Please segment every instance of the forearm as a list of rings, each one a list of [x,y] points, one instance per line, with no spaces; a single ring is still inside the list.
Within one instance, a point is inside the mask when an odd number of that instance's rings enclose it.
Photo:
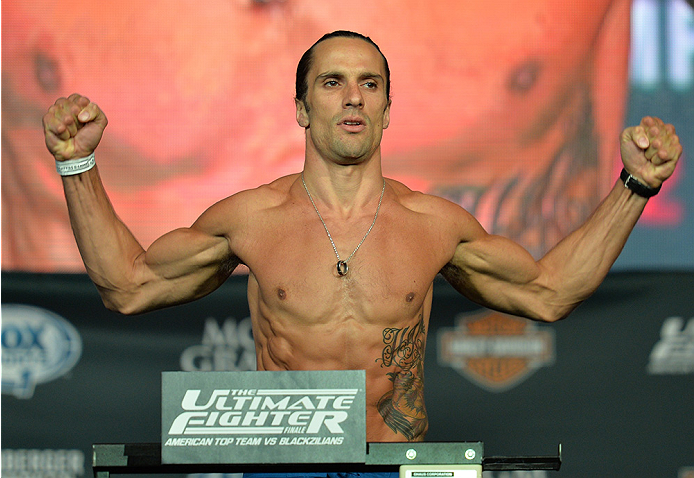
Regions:
[[[87,272],[101,294],[106,306],[113,309],[119,309],[117,295],[133,288],[134,279],[134,264],[144,250],[115,212],[101,182],[97,166],[85,173],[63,177],[63,185],[73,232]]]
[[[127,228],[117,216],[103,187],[97,168],[94,164],[94,153],[109,122],[98,106],[79,94],[74,94],[67,98],[59,98],[48,110],[43,119],[46,146],[56,160],[56,166],[62,179],[70,220],[77,244],[88,274],[97,286],[107,306],[114,306],[108,295],[111,290],[128,289],[133,276],[133,265],[137,257],[143,254],[143,250]]]
[[[588,220],[578,229],[564,239],[538,262],[542,276],[541,280],[550,292],[556,318],[562,318],[593,293],[602,282],[619,255],[647,203],[646,199],[637,195],[625,187],[621,181],[617,181],[608,195]]]
[[[597,289],[618,257],[643,210],[649,197],[657,193],[661,185],[672,173],[682,152],[682,147],[672,125],[667,125],[657,118],[645,117],[639,126],[625,128],[620,138],[620,151],[624,165],[626,182],[619,180],[587,221],[548,252],[540,261],[536,261],[518,245],[502,237],[479,234],[459,244],[454,256],[443,272],[459,291],[483,305],[512,314],[545,321],[553,321],[563,318]]]

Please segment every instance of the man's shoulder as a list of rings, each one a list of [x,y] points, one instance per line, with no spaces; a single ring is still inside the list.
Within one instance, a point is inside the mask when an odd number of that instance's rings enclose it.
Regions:
[[[225,207],[237,208],[242,207],[251,212],[257,212],[264,209],[280,206],[290,198],[290,194],[291,188],[299,176],[298,174],[293,174],[276,179],[271,182],[252,189],[244,190],[236,193],[219,202],[218,205]]]
[[[401,218],[415,224],[421,225],[438,249],[444,251],[448,251],[451,255],[445,259],[450,260],[459,244],[471,241],[484,235],[484,230],[475,217],[459,205],[440,197],[413,190],[395,180],[390,182],[397,197],[397,201],[407,215],[411,216],[412,220]]]
[[[448,217],[455,220],[462,216],[467,216],[472,217],[467,211],[460,206],[446,199],[419,191],[413,190],[404,184],[394,180],[388,180],[394,191],[400,204],[407,209],[413,212],[424,214],[428,214],[440,217],[444,219]]]
[[[253,189],[245,190],[236,193],[219,201],[210,207],[200,216],[196,222],[199,226],[210,225],[227,229],[242,229],[251,222],[262,217],[263,213],[282,206],[290,202],[290,188],[299,175],[293,175],[280,178],[272,182]]]

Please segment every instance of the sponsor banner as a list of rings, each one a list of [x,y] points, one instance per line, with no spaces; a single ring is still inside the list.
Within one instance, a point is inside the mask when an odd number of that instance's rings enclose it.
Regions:
[[[638,273],[610,274],[599,290],[567,319],[551,324],[499,320],[493,328],[484,319],[474,327],[462,323],[463,318],[485,317],[477,305],[466,301],[451,286],[437,279],[428,334],[425,395],[430,421],[427,442],[481,441],[489,455],[543,455],[554,451],[558,442],[567,450],[560,475],[568,477],[588,476],[662,478],[688,478],[692,474],[694,406],[694,374],[682,365],[689,340],[694,314],[694,273]],[[47,382],[38,382],[30,399],[19,399],[14,392],[2,396],[3,477],[37,475],[36,469],[50,469],[54,477],[66,456],[16,450],[79,450],[85,457],[85,476],[90,475],[91,448],[94,443],[159,443],[162,436],[161,373],[169,370],[217,373],[219,369],[250,367],[251,340],[245,277],[231,277],[219,290],[196,302],[135,317],[123,317],[105,309],[87,275],[34,275],[2,273],[5,376],[9,359],[24,349],[54,357],[60,348],[48,337],[59,335],[34,323],[20,335],[7,311],[8,305],[23,304],[64,317],[79,333],[82,352],[72,370]],[[485,347],[500,370],[487,376],[507,377],[502,349],[515,356],[544,356],[527,349],[543,350],[539,340],[530,348],[510,341],[532,331],[549,332],[557,356],[552,364],[535,370],[524,382],[502,393],[492,392],[448,364],[437,360],[442,354],[440,339],[445,332],[465,333],[459,337],[481,341],[475,344],[459,342],[456,352]],[[556,475],[545,471],[485,472],[485,478],[542,478]],[[322,456],[332,446],[299,444],[307,434],[293,433],[284,448],[298,450],[305,447]],[[215,389],[240,389],[226,381],[201,391],[197,403],[205,406]],[[224,438],[220,436],[179,435],[176,439]],[[197,440],[194,452],[214,447]],[[485,334],[495,328],[505,343]],[[275,450],[265,453],[264,460],[274,459]],[[256,448],[247,441],[237,448]]]
[[[554,339],[554,331],[545,327],[540,327],[531,321],[489,310],[468,314],[461,314],[456,317],[456,325],[452,328],[440,328],[438,334],[438,365],[452,367],[475,384],[489,391],[496,392],[507,391],[522,382],[541,367],[552,364],[555,358]]]
[[[481,478],[482,474],[482,464],[478,465],[420,465],[418,466],[406,465],[400,466],[399,478]]]
[[[81,450],[71,449],[2,449],[2,478],[79,478],[85,476],[85,455]]]
[[[201,343],[187,347],[181,354],[180,361],[181,370],[189,372],[216,371],[251,371],[256,370],[256,362],[255,347],[250,316],[238,321],[232,317],[227,317],[220,326],[215,317],[209,317],[205,320]]]
[[[38,307],[15,304],[2,304],[2,393],[13,395],[18,398],[27,399],[32,397],[37,384],[49,382],[69,372],[80,359],[82,348],[81,338],[78,332],[67,320],[48,310]]]
[[[669,317],[664,321],[660,331],[660,338],[653,348],[650,355],[647,370],[650,375],[677,375],[694,373],[694,318],[690,318],[686,323],[683,317]]]
[[[282,371],[275,372],[163,372],[162,377],[162,463],[337,463],[364,462],[366,450],[365,371]]]

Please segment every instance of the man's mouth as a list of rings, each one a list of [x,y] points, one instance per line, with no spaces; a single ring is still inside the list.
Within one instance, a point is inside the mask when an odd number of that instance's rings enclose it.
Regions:
[[[342,120],[337,124],[345,130],[351,133],[355,133],[360,132],[365,128],[365,122],[358,118],[347,118]]]
[[[342,119],[339,124],[354,125],[359,125],[363,124],[363,121],[359,119]]]

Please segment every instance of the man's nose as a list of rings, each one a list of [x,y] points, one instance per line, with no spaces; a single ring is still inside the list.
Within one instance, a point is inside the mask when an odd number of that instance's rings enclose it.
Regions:
[[[360,88],[358,84],[354,83],[351,83],[346,86],[343,104],[344,108],[355,107],[360,108],[364,106],[364,101],[362,93]]]

